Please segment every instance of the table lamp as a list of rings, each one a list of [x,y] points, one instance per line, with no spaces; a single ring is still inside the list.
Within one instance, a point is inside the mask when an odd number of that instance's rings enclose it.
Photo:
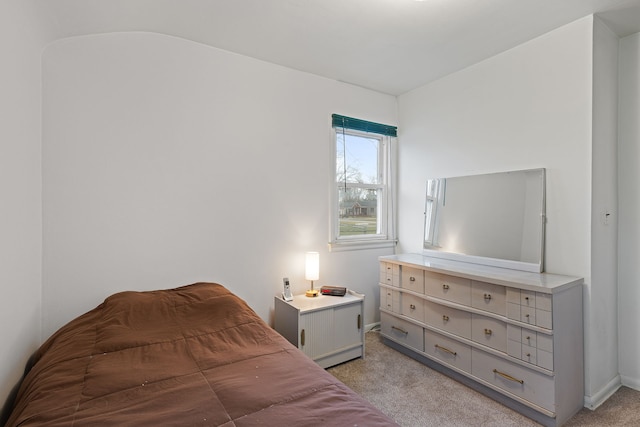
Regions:
[[[307,290],[305,294],[308,297],[314,297],[318,296],[319,292],[313,288],[313,281],[319,279],[319,252],[307,252],[305,256],[305,279],[311,281],[311,289]]]

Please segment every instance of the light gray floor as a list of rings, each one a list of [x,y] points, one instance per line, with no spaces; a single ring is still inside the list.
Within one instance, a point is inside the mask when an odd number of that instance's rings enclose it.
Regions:
[[[520,427],[539,426],[539,424],[452,379],[437,372],[383,344],[377,332],[367,332],[366,337],[366,358],[354,360],[328,369],[328,371],[404,427],[438,426],[443,427],[466,426],[516,426]],[[571,419],[565,426],[640,426],[640,392],[623,387],[595,411],[584,409]]]

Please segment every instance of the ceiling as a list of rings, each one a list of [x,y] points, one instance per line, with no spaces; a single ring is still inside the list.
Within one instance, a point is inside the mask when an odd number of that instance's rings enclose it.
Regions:
[[[394,95],[401,94],[508,49],[582,17],[595,13],[620,37],[640,31],[640,0],[306,0],[34,0],[47,40],[51,41],[72,36],[121,31],[151,31],[180,37],[284,66]]]

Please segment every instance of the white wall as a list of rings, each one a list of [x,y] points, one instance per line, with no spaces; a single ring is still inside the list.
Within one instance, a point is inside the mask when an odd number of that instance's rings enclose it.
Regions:
[[[401,96],[399,100],[400,149],[399,160],[399,235],[402,252],[420,251],[421,243],[425,182],[428,177],[465,175],[489,172],[544,167],[547,171],[547,228],[546,265],[549,272],[589,276],[590,243],[591,109],[591,45],[592,21],[590,17],[563,27],[527,43]]]
[[[274,295],[282,290],[282,276],[289,276],[296,294],[309,287],[303,276],[304,251],[321,251],[321,278],[316,284],[345,285],[367,295],[365,323],[377,321],[377,256],[391,253],[391,249],[328,253],[331,130],[330,114],[337,113],[389,124],[396,123],[396,98],[171,37],[148,33],[117,33],[64,39],[49,46],[43,56],[43,227],[43,312],[45,337],[75,316],[96,306],[109,294],[126,289],[141,290],[174,287],[198,281],[217,281],[244,298],[266,321],[270,320]]]
[[[501,54],[399,97],[400,152],[399,157],[399,224],[400,252],[420,252],[421,243],[425,181],[431,177],[464,175],[489,172],[544,167],[547,172],[546,272],[584,276],[586,296],[592,286],[591,274],[592,80],[593,18],[588,16]],[[608,366],[616,351],[587,349],[586,396],[591,396],[605,386],[598,370],[601,362]],[[585,322],[586,336],[595,342],[616,330],[608,321],[595,330],[588,317]]]
[[[0,349],[0,406],[21,375],[27,358],[38,347],[40,340],[41,293],[41,181],[40,130],[40,47],[30,2],[15,0],[0,1],[0,114],[1,120],[0,133],[0,285],[2,296],[0,300],[0,335],[2,342]]]
[[[640,258],[640,174],[638,166],[640,162],[640,32],[620,40],[620,88],[619,150],[618,154],[619,164],[618,184],[619,188],[619,237],[618,241],[619,289],[618,299],[619,311],[619,337],[620,349],[619,353],[620,373],[624,384],[640,390],[640,309],[640,266],[638,262]]]
[[[616,391],[620,384],[620,378],[618,369],[617,298],[617,182],[618,60],[618,37],[597,17],[594,21],[593,48],[593,114],[591,240],[591,284],[585,297],[585,322],[588,322],[587,333],[585,337],[586,357],[585,363],[588,374],[585,379],[585,387],[589,392],[585,403],[587,407],[595,408]]]

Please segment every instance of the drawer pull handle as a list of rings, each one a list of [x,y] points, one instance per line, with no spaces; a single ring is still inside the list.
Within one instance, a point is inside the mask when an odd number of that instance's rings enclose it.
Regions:
[[[529,358],[532,356],[530,355],[532,354],[528,353],[525,355]]]
[[[416,279],[414,279],[416,278],[412,276],[408,279],[412,282],[415,282]]]
[[[395,330],[405,335],[408,335],[408,331],[406,331],[398,327],[394,326],[392,326],[391,329]]]
[[[362,326],[362,323],[361,314],[358,314],[357,319],[357,329],[360,330]]]
[[[457,354],[456,352],[449,349],[445,347],[441,346],[437,344],[435,344],[435,348],[443,351],[453,355],[456,356]]]
[[[490,329],[485,328],[484,331],[485,335],[490,335],[488,336],[492,335],[492,330]]]
[[[526,339],[528,341],[530,341],[531,337],[529,336],[527,336]]]
[[[443,291],[444,290],[448,290],[450,288],[448,284],[442,284]]]
[[[528,301],[529,301],[529,297],[525,297],[525,300]]]
[[[443,315],[442,317],[443,321],[447,322],[448,320],[449,322],[449,317],[447,315]]]
[[[417,307],[413,304],[410,304],[410,308],[411,310],[415,310],[416,308]]]
[[[301,337],[300,342],[301,340],[300,344],[301,346],[305,346],[305,331],[303,328],[301,331]]]
[[[508,380],[522,384],[524,384],[524,380],[522,380],[515,378],[512,376],[505,373],[501,372],[496,369],[493,369],[493,372]]]
[[[484,294],[484,299],[487,300],[491,300],[492,298],[490,294]]]

